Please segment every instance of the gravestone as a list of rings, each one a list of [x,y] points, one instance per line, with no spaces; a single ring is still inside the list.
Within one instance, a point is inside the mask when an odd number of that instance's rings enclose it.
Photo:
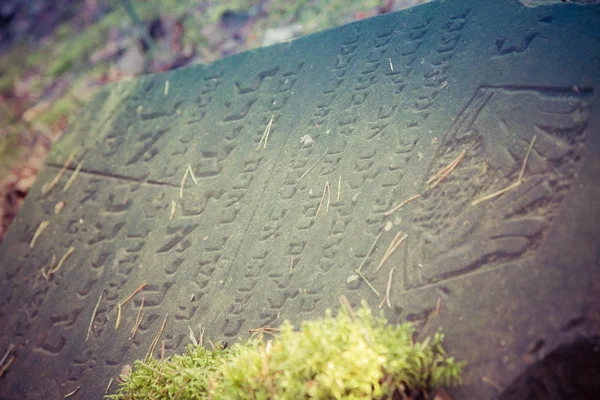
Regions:
[[[443,326],[450,355],[467,360],[463,386],[450,392],[458,399],[493,398],[528,366],[562,344],[599,333],[600,247],[600,97],[600,6],[567,4],[526,8],[517,1],[455,1],[435,2],[226,58],[211,64],[149,76],[104,87],[76,119],[68,134],[55,146],[0,249],[0,357],[13,343],[15,357],[0,380],[0,399],[60,398],[78,388],[72,398],[99,399],[124,367],[145,356],[163,326],[153,356],[178,354],[204,329],[204,340],[234,342],[249,335],[249,329],[323,317],[326,308],[337,308],[342,294],[355,306],[365,299],[374,310],[380,306],[389,320],[414,322],[420,340]]]

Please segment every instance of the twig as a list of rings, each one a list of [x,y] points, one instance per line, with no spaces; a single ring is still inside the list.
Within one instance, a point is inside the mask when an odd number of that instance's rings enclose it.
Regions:
[[[73,396],[80,388],[80,386],[78,386],[71,392],[70,392],[63,397],[66,398]]]
[[[63,256],[59,261],[56,267],[53,269],[49,271],[49,275],[57,273],[60,268],[61,268],[63,264],[69,256],[73,253],[74,249],[74,247],[71,247]]]
[[[292,256],[289,270],[289,275],[291,275],[293,270],[294,262],[294,256]]]
[[[74,153],[71,153],[65,163],[61,169],[52,181],[48,185],[43,187],[42,190],[42,196],[44,196],[48,194],[56,185],[66,170],[70,165],[74,157]]]
[[[296,180],[299,181],[309,174],[327,154],[328,153],[328,149],[326,149],[326,150],[322,156],[304,173]]]
[[[381,231],[376,238],[368,252],[365,256],[359,267],[358,266],[358,271],[360,271],[364,265],[367,259],[372,252],[376,245],[383,232],[384,231]]]
[[[164,338],[161,343],[162,343],[161,346],[161,356],[160,361],[163,362],[164,360],[165,349],[164,342]]]
[[[520,186],[524,181],[523,177],[530,153],[532,149],[537,136],[535,134],[530,144],[525,157],[523,161],[521,169],[518,176],[517,180],[506,187],[497,191],[481,197],[471,202],[472,206],[476,205],[484,201],[490,200],[503,194]]]
[[[376,295],[378,298],[380,295],[379,293],[372,285],[357,268],[355,271],[367,284]]]
[[[441,308],[441,299],[439,296],[436,303],[435,316],[438,316],[440,312]]]
[[[93,311],[92,316],[90,322],[85,340],[86,343],[88,339],[91,332],[94,320],[101,301],[104,291],[103,289],[96,304],[96,305]]]
[[[341,176],[340,174],[338,181],[338,185],[337,198],[337,202],[341,201],[340,200],[341,190]]]
[[[83,165],[83,162],[80,162],[77,167],[76,169],[67,182],[63,188],[63,192],[66,192],[70,187],[78,175]]]
[[[264,144],[263,148],[266,148],[268,137],[270,133],[274,117],[274,114],[273,114],[265,130],[257,147],[257,151],[260,149],[261,143],[262,145],[264,140]]]
[[[377,268],[377,271],[379,271],[385,262],[389,257],[399,246],[407,237],[409,235],[405,234],[401,237],[399,236],[403,233],[402,232],[398,232],[390,244],[384,255]]]
[[[433,188],[449,175],[457,166],[465,155],[465,150],[463,150],[449,165],[443,168],[435,175],[428,180],[426,184],[429,184],[435,180],[431,188]]]
[[[388,216],[392,214],[401,208],[408,203],[420,197],[420,194],[416,194],[403,201],[398,205],[389,210],[384,213],[385,216]]]
[[[34,248],[36,242],[38,238],[43,232],[47,227],[49,225],[49,221],[45,220],[41,222],[33,236],[30,242],[30,248]]]

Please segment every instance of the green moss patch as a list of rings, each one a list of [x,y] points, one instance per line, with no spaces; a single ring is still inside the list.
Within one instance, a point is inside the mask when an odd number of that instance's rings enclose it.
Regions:
[[[286,320],[275,333],[277,337],[268,342],[257,336],[226,349],[219,346],[212,350],[196,345],[189,345],[186,352],[161,361],[150,358],[136,362],[132,372],[119,378],[120,384],[117,394],[107,397],[113,399],[262,399],[364,399],[409,398],[445,386],[461,384],[461,374],[464,363],[447,356],[442,346],[443,336],[441,331],[419,343],[413,341],[414,327],[409,322],[398,325],[389,324],[382,314],[375,318],[364,301],[362,307],[354,312],[342,309],[335,318],[329,309],[323,320],[303,322],[300,330],[296,331]]]

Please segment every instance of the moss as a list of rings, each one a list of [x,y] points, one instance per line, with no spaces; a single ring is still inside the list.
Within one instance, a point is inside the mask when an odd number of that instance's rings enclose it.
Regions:
[[[41,115],[36,119],[43,123],[51,126],[60,120],[71,115],[74,115],[75,113],[81,106],[75,99],[68,95],[66,95],[58,99],[52,103],[52,107]]]
[[[407,396],[437,388],[461,383],[460,375],[464,364],[446,356],[442,345],[443,335],[440,331],[420,344],[413,342],[414,327],[408,322],[397,326],[389,324],[383,316],[374,317],[364,301],[362,308],[351,314],[343,308],[335,318],[328,309],[325,319],[315,321],[305,321],[297,332],[288,321],[283,323],[276,339],[267,343],[258,336],[237,344],[230,349],[207,350],[200,346],[189,346],[185,354],[174,356],[162,362],[154,359],[136,362],[130,375],[120,377],[120,385],[117,394],[106,397],[113,399],[168,399],[176,397],[182,399],[303,399],[378,399]]]
[[[89,27],[80,34],[74,36],[69,40],[60,41],[57,45],[55,51],[55,57],[49,68],[49,74],[55,77],[59,76],[73,66],[76,61],[83,60],[96,49],[102,46],[104,34],[108,31],[100,24]]]
[[[95,23],[86,27],[82,32],[73,32],[71,27],[66,23],[58,27],[55,33],[55,37],[56,41],[53,47],[53,61],[50,65],[48,72],[51,76],[55,77],[59,76],[69,69],[80,64],[87,65],[87,59],[90,54],[104,46],[109,30],[128,22],[126,15],[121,7],[117,7],[107,14],[101,19]]]

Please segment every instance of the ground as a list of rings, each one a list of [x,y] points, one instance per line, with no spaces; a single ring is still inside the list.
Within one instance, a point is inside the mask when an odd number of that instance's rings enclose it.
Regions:
[[[87,0],[61,1],[39,0],[31,2],[7,0],[0,7],[0,244],[42,166],[50,147],[67,130],[71,118],[102,85],[137,76],[202,63],[210,63],[225,56],[332,27],[370,16],[413,6],[429,0],[338,0],[325,2],[297,1],[292,4],[282,0],[267,0],[257,1],[239,0],[223,2],[180,0],[159,1],[119,0]]]

